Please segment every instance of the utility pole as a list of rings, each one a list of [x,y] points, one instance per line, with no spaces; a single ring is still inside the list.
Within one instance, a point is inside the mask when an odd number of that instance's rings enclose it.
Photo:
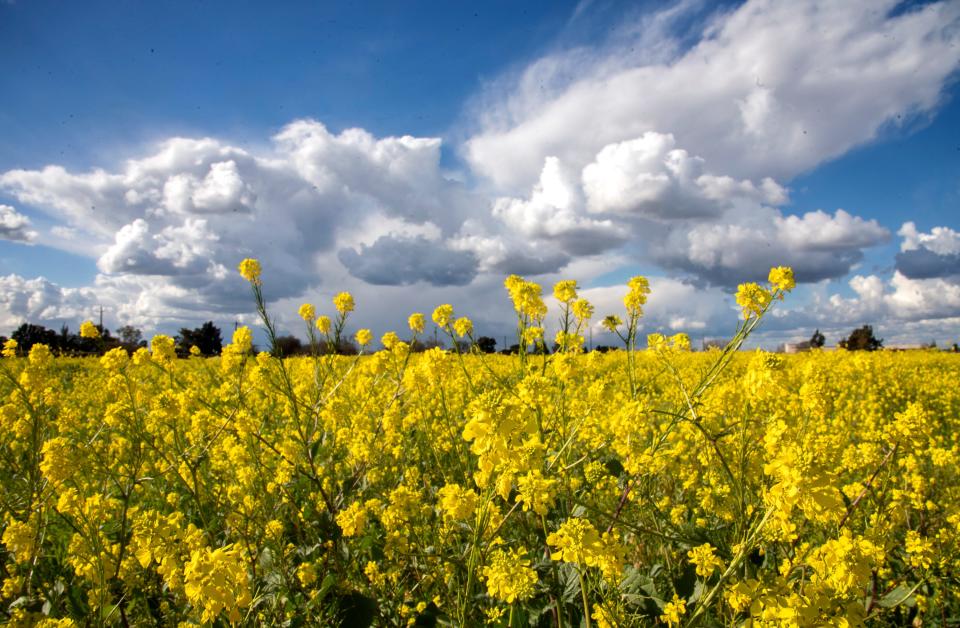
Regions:
[[[102,333],[104,329],[103,326],[103,307],[101,304],[99,307],[99,329],[101,333]]]

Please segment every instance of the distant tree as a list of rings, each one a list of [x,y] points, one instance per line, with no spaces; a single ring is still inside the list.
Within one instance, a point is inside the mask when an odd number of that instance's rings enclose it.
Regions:
[[[275,357],[283,357],[294,356],[303,353],[303,344],[301,340],[295,336],[291,335],[277,336],[272,353]]]
[[[866,324],[860,328],[854,330],[848,338],[840,341],[839,346],[844,349],[851,350],[859,350],[872,351],[883,347],[883,340],[875,337],[872,326]]]
[[[339,342],[320,342],[317,348],[319,353],[325,355],[356,355],[359,351],[357,347],[352,341],[345,337],[341,337]],[[310,352],[309,344],[305,346],[301,344],[302,346],[301,353],[306,354]]]
[[[496,349],[496,341],[493,337],[481,336],[477,339],[476,344],[478,348],[481,352],[490,354],[495,353]]]
[[[61,327],[57,343],[58,345],[58,349],[63,353],[71,354],[79,350],[79,346],[80,337],[70,332],[69,328],[65,323]]]
[[[178,353],[185,356],[189,351],[190,347],[195,346],[199,349],[202,355],[208,356],[219,355],[222,349],[222,339],[220,329],[211,321],[207,321],[201,327],[193,329],[181,328],[177,338]]]
[[[101,336],[97,339],[81,338],[81,350],[85,353],[93,353],[102,354],[110,350],[121,346],[120,340],[112,335],[110,330],[99,324],[96,326]]]
[[[59,333],[49,331],[54,336],[48,336],[47,340],[40,341],[48,345],[53,350],[62,355],[101,355],[104,351],[116,347],[116,341],[108,332],[97,326],[100,336],[96,338],[85,338],[76,333],[71,332],[68,325],[62,324]]]
[[[126,325],[116,330],[120,344],[130,352],[134,351],[142,346],[146,346],[146,342],[142,339],[142,331],[130,325]]]
[[[335,353],[339,355],[357,355],[359,351],[356,345],[351,341],[345,338],[341,338],[340,342],[335,347]]]
[[[811,348],[822,348],[825,343],[825,336],[817,329],[813,334],[809,342]]]
[[[47,345],[52,349],[59,349],[59,338],[56,332],[40,325],[24,323],[13,332],[11,336],[18,344],[18,350],[25,353],[29,351],[35,344],[42,343]]]

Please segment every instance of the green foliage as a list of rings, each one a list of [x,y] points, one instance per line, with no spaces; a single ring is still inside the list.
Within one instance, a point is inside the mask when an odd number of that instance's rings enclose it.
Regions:
[[[848,338],[840,341],[839,345],[841,348],[853,351],[858,350],[873,351],[883,347],[883,340],[875,337],[872,326],[865,325],[852,332]]]
[[[822,348],[825,343],[825,336],[817,329],[811,337],[809,343],[811,348]]]
[[[184,354],[189,351],[191,346],[196,346],[204,356],[210,356],[219,355],[222,349],[222,339],[220,329],[211,321],[207,321],[200,327],[193,329],[181,328],[177,338],[178,352]]]

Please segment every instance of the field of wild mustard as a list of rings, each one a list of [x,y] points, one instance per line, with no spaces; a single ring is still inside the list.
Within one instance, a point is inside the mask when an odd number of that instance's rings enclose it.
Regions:
[[[429,332],[425,315],[410,315],[409,332],[383,335],[384,350],[350,358],[321,351],[339,341],[355,303],[346,292],[335,297],[333,320],[305,304],[301,309],[315,355],[290,359],[251,354],[251,332],[240,327],[220,358],[176,360],[172,338],[159,336],[132,356],[117,348],[99,360],[56,358],[41,344],[22,359],[8,343],[1,370],[2,618],[16,625],[404,625],[599,626],[949,624],[958,620],[960,492],[957,421],[960,410],[960,359],[938,353],[811,353],[794,357],[736,350],[794,283],[790,269],[771,270],[770,285],[743,284],[736,297],[744,312],[733,340],[725,350],[691,354],[686,336],[649,336],[646,351],[635,348],[648,283],[638,276],[625,288],[625,313],[603,321],[624,340],[624,351],[582,353],[583,333],[594,310],[568,281],[553,290],[562,307],[556,351],[487,356],[435,349],[412,355],[408,342]],[[506,281],[523,345],[542,346],[546,307],[537,284],[513,276]],[[472,324],[442,304],[431,319],[451,339],[472,339]],[[263,302],[259,264],[245,259],[239,270],[249,280],[268,335],[276,334]],[[368,348],[372,334],[361,329],[355,341]]]

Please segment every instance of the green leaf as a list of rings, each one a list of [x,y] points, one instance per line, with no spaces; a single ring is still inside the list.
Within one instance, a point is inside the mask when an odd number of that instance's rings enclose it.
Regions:
[[[695,585],[694,590],[692,594],[687,601],[689,604],[693,604],[699,601],[706,594],[707,588],[703,580],[698,580]]]
[[[321,600],[325,597],[327,593],[336,583],[337,579],[335,575],[329,572],[322,581],[320,586],[318,590],[317,599]]]
[[[882,608],[892,608],[902,604],[911,607],[916,603],[913,594],[916,590],[916,586],[911,587],[904,584],[900,584],[895,588],[880,599],[878,603]]]
[[[561,597],[562,601],[570,603],[578,603],[580,599],[580,584],[578,575],[576,570],[571,564],[564,564],[560,571],[560,580],[563,587],[563,593]]]

